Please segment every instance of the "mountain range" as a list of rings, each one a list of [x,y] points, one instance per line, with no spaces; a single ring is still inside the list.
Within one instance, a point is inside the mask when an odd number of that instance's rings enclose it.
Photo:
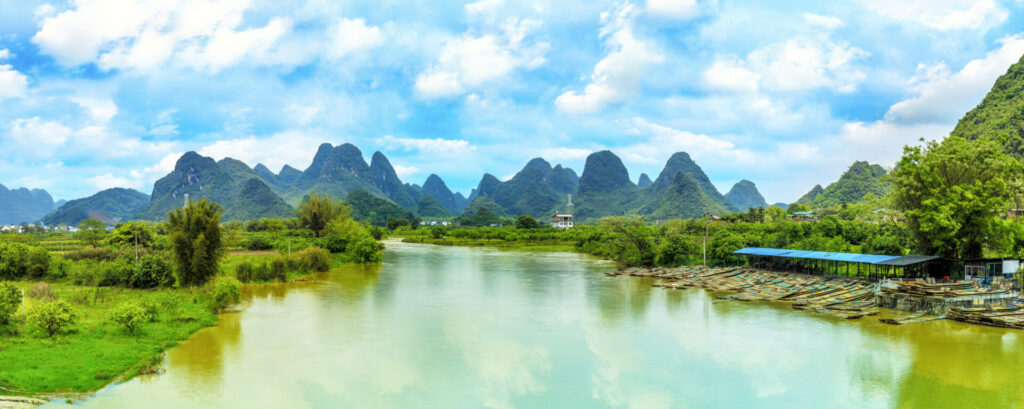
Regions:
[[[846,203],[855,203],[861,201],[866,195],[885,196],[891,188],[885,177],[887,173],[883,166],[862,161],[858,161],[851,165],[841,176],[837,181],[824,188],[819,185],[814,186],[810,191],[798,200],[795,204],[807,205],[813,208],[824,208],[836,206]]]

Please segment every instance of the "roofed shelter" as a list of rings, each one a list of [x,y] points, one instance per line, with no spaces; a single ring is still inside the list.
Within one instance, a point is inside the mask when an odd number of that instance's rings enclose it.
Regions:
[[[733,253],[747,256],[748,262],[751,266],[773,270],[875,279],[888,278],[911,278],[930,277],[942,279],[953,276],[952,260],[936,256],[909,255],[905,256],[875,255],[852,253],[828,252],[767,248],[748,247],[734,251]]]

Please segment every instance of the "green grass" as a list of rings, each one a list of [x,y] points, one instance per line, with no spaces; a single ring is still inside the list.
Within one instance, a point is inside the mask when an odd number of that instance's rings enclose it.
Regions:
[[[24,324],[23,318],[19,316],[14,322],[0,329],[0,385],[9,392],[29,395],[46,393],[69,394],[94,391],[119,378],[127,379],[160,360],[163,352],[201,328],[215,324],[218,320],[203,301],[187,290],[156,290],[150,291],[115,288],[84,287],[65,284],[50,284],[57,297],[69,301],[79,315],[79,322],[70,332],[49,338],[43,331]],[[160,311],[155,322],[144,324],[137,335],[129,335],[125,329],[109,321],[108,315],[111,308],[127,300],[143,300],[158,305]],[[34,284],[20,281],[19,286],[26,289]],[[36,300],[27,297],[26,302],[30,307]]]

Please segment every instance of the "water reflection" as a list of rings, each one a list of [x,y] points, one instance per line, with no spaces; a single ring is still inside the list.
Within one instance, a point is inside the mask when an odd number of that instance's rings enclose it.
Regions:
[[[845,321],[791,308],[789,304],[726,302],[702,291],[652,289],[650,280],[605,277],[612,265],[576,254],[510,252],[497,250],[390,244],[382,265],[344,267],[305,282],[246,288],[246,311],[224,316],[219,326],[203,330],[167,354],[165,374],[109,387],[81,405],[88,408],[184,408],[199,407],[292,408],[481,408],[614,407],[659,408],[804,407],[875,408],[898,407],[1012,407],[1024,400],[1024,393],[1015,384],[1015,373],[1024,362],[1019,332],[962,325],[944,321],[895,327],[872,320]]]

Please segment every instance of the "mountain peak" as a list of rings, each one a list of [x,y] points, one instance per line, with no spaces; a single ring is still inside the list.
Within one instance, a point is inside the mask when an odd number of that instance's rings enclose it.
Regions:
[[[740,211],[745,211],[750,208],[767,207],[767,203],[764,198],[760,193],[753,182],[744,179],[736,183],[724,197]]]
[[[653,182],[650,178],[646,173],[641,173],[640,177],[639,177],[637,185],[642,188],[645,188],[653,184]]]
[[[530,160],[525,166],[523,170],[530,169],[536,169],[540,171],[545,174],[549,173],[552,169],[551,164],[544,159],[539,157]]]
[[[620,158],[610,151],[606,150],[589,154],[586,160],[583,174],[580,180],[578,189],[580,193],[607,191],[633,185],[629,178],[628,173]]]

